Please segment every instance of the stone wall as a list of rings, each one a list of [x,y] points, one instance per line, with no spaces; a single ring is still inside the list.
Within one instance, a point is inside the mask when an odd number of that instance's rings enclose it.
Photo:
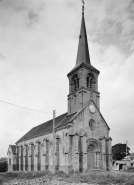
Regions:
[[[8,169],[9,173],[11,171],[16,171],[17,170],[16,167],[17,169],[16,160],[16,155],[13,154],[11,149],[9,146],[8,155]]]
[[[53,143],[48,139],[44,139],[42,143],[37,141],[38,142],[33,143],[33,142],[29,144],[31,146],[27,147],[20,145],[19,148],[23,151],[28,150],[24,153],[20,152],[21,156],[19,156],[20,165],[19,171],[30,171],[49,170],[54,173],[58,170],[66,173],[73,172],[84,171],[89,168],[87,160],[89,159],[88,156],[89,155],[88,150],[89,143],[87,142],[88,140],[93,141],[89,144],[96,143],[97,143],[98,148],[94,151],[94,156],[93,160],[94,160],[93,168],[100,169],[110,170],[110,155],[109,146],[111,146],[107,143],[111,140],[107,138],[102,138],[98,141],[95,139],[88,139],[86,134],[82,134],[80,135],[77,133],[72,134],[70,129],[69,129],[65,131],[58,131],[59,135],[56,136],[55,141],[55,148],[53,148]],[[26,159],[26,155],[27,156],[29,156],[27,162],[29,163],[25,163]],[[65,137],[60,138],[59,134]],[[66,133],[65,135],[62,133]],[[29,154],[27,155],[25,154],[27,153]],[[61,132],[62,134],[59,133]],[[22,149],[25,148],[24,150]]]
[[[18,153],[17,154],[18,158],[17,159],[17,166],[19,166],[19,171],[32,171],[49,170],[54,173],[58,170],[68,173],[74,171],[74,172],[81,171],[81,172],[86,170],[95,168],[98,169],[111,170],[112,163],[111,146],[111,139],[109,136],[109,129],[105,121],[97,109],[94,114],[90,113],[88,105],[84,110],[77,114],[75,118],[73,118],[72,123],[69,127],[65,129],[57,130],[55,134],[55,139],[53,139],[53,133],[51,132],[41,136],[36,137],[20,143],[18,143],[17,148]],[[93,120],[93,125],[89,125],[91,120]]]
[[[27,141],[22,142],[17,145],[19,159],[17,164],[19,167],[19,171],[31,171],[48,170],[53,171],[57,170],[61,170],[65,171],[65,162],[66,158],[65,151],[67,141],[68,129],[64,129],[56,132],[55,141],[55,148],[53,148],[53,134],[51,133],[47,134],[43,136],[40,136],[36,138],[30,139]]]

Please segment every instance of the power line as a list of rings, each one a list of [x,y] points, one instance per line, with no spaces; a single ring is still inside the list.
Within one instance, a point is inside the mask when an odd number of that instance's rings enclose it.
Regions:
[[[113,101],[111,101],[111,97],[113,97],[113,100],[116,100],[116,97],[117,99],[120,95],[120,91],[119,90],[115,90],[112,94],[112,95],[105,94],[104,96],[106,100],[106,96],[108,98],[107,103],[112,104],[113,104]],[[1,100],[0,101],[0,102],[8,104],[14,106],[25,109],[29,110],[43,113],[47,113],[52,114],[51,112],[46,112],[38,110],[25,107],[18,105],[8,102]],[[130,92],[134,89],[132,88],[128,88],[129,91],[123,93],[122,95],[125,95],[125,98],[129,97],[129,99],[133,99],[134,98],[130,95],[132,94],[127,93]],[[119,101],[122,101],[122,99],[119,99]],[[123,87],[121,90],[124,91]],[[110,97],[110,102],[109,100]]]
[[[25,109],[38,112],[46,113],[53,114],[49,112],[46,112],[38,110],[25,107],[18,105],[8,102],[1,100],[0,101],[0,102],[8,104],[14,106]]]

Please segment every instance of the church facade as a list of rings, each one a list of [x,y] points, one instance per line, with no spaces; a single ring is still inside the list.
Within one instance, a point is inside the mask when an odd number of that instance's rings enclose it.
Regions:
[[[100,94],[98,91],[98,77],[100,72],[94,67],[92,67],[89,53],[85,22],[84,15],[83,11],[82,18],[76,63],[74,68],[67,74],[69,81],[68,108],[68,112],[65,113],[55,118],[33,128],[17,141],[15,145],[10,145],[8,151],[8,167],[9,171],[28,171],[49,170],[54,173],[58,170],[66,173],[73,172],[82,172],[88,170],[96,169],[111,170],[112,168],[111,137],[109,137],[109,133],[110,129],[102,115],[100,111]]]

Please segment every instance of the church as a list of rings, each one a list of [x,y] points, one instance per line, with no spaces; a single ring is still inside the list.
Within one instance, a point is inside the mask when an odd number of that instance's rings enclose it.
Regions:
[[[86,30],[84,14],[84,6],[83,6],[80,32],[76,63],[74,67],[67,75],[69,82],[69,93],[67,97],[68,101],[68,112],[65,113],[55,118],[55,112],[53,112],[54,119],[48,121],[33,128],[17,141],[15,145],[9,145],[8,152],[8,171],[43,171],[48,170],[54,173],[57,171],[62,171],[66,173],[77,172],[83,172],[87,170],[96,170],[94,169],[111,170],[112,168],[111,137],[109,137],[109,133],[110,129],[107,123],[103,117],[100,111],[100,94],[98,90],[98,79],[100,71],[95,68],[92,64],[90,58]]]

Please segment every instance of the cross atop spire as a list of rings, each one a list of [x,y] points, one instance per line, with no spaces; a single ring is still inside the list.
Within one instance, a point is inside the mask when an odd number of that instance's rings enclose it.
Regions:
[[[82,8],[82,13],[84,16],[84,8],[85,10],[84,4],[85,4],[84,0],[82,0],[83,5]]]

